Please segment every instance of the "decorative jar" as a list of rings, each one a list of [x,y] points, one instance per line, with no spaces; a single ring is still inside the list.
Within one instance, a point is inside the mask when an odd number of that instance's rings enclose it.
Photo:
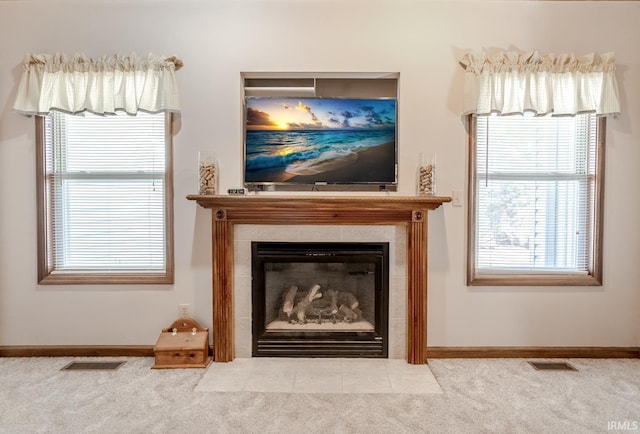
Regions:
[[[418,195],[435,195],[435,154],[425,154],[423,153],[420,160],[421,162],[418,168],[417,179],[417,185]]]
[[[199,194],[204,195],[213,195],[217,194],[218,186],[218,173],[216,155],[214,152],[208,151],[199,151],[198,158]]]

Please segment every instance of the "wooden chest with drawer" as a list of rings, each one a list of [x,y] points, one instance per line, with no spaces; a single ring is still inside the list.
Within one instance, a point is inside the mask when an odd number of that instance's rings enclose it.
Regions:
[[[182,317],[175,321],[169,328],[163,329],[154,347],[155,364],[151,367],[155,369],[170,368],[203,368],[207,367],[211,360],[209,356],[208,333],[208,328],[203,328],[194,320],[188,317]]]

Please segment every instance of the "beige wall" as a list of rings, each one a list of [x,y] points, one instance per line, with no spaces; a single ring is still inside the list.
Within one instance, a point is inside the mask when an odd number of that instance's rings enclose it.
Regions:
[[[460,115],[463,77],[457,61],[466,50],[516,49],[560,53],[616,52],[623,114],[608,121],[604,245],[604,286],[595,288],[472,288],[465,286],[465,208],[446,205],[430,214],[429,344],[439,346],[640,346],[640,200],[640,97],[640,2],[401,1],[222,1],[66,2],[40,1],[0,2],[0,302],[0,345],[152,345],[160,331],[177,317],[179,303],[190,303],[195,318],[209,327],[211,322],[209,213],[183,197],[195,192],[197,152],[206,148],[218,152],[222,189],[240,186],[242,157],[240,71],[399,72],[400,167],[399,194],[414,194],[415,166],[421,152],[438,153],[437,185],[440,195],[465,188],[466,142]],[[177,73],[182,95],[182,127],[175,138],[175,199],[176,283],[169,286],[40,286],[36,284],[36,218],[34,158],[34,121],[11,110],[25,52],[80,52],[90,56],[119,53],[178,55],[186,66]]]

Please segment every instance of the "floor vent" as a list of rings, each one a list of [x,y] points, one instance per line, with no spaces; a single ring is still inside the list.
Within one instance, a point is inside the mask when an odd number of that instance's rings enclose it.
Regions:
[[[70,370],[74,371],[81,370],[116,370],[126,362],[122,361],[120,362],[72,362],[68,364],[60,370]]]
[[[578,370],[567,362],[535,362],[529,361],[528,363],[537,370],[548,370],[559,371],[557,370],[566,371],[576,371]]]

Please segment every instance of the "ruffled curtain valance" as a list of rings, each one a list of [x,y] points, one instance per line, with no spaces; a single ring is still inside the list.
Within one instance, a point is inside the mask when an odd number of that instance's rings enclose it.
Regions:
[[[154,112],[179,112],[179,96],[175,73],[182,65],[181,61],[174,57],[166,57],[150,54],[145,57],[116,55],[97,58],[88,58],[83,55],[76,55],[72,58],[62,54],[30,54],[25,57],[23,72],[13,109],[25,115],[46,114],[53,110],[75,113],[87,111],[97,114],[111,114],[117,111],[125,111],[132,115],[139,111]]]
[[[537,114],[572,115],[584,112],[593,112],[599,115],[620,113],[620,106],[615,72],[614,53],[607,53],[599,55],[594,53],[579,57],[567,54],[558,55],[550,54],[542,56],[537,52],[525,53],[504,52],[494,55],[478,53],[468,53],[459,62],[465,70],[464,97],[464,114],[476,113],[482,115],[493,113],[510,114],[533,112]]]

